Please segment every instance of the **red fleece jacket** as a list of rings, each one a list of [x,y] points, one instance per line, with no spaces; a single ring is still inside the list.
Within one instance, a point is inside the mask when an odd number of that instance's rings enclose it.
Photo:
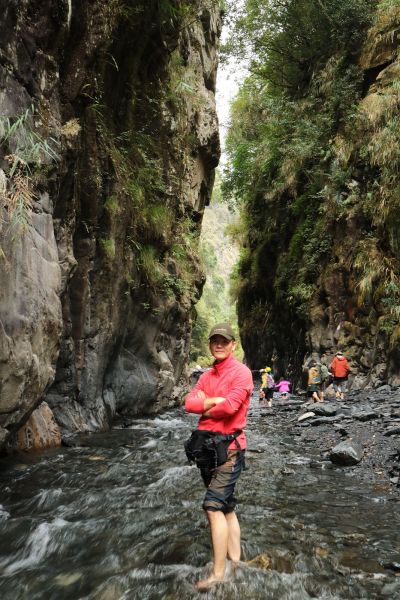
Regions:
[[[201,416],[198,425],[198,429],[213,431],[225,434],[229,434],[245,427],[247,422],[247,416],[253,385],[251,371],[231,355],[222,362],[213,364],[212,368],[201,376],[192,390],[185,398],[185,411],[201,415],[204,411],[204,400],[198,397],[198,392],[203,391],[207,398],[218,397],[224,397],[224,401],[210,409],[210,416]],[[243,431],[237,438],[242,450],[246,448],[246,439]],[[236,449],[236,445],[234,441],[228,448]]]
[[[347,377],[349,373],[350,368],[348,362],[346,358],[342,356],[335,356],[335,357],[332,362],[331,367],[331,371],[334,377]]]

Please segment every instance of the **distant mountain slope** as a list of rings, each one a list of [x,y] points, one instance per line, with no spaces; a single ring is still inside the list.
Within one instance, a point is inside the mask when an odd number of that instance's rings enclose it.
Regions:
[[[204,213],[200,240],[201,254],[206,275],[206,280],[201,299],[196,307],[197,319],[193,331],[191,353],[191,360],[195,363],[205,363],[209,362],[208,342],[207,335],[213,323],[224,321],[229,321],[236,327],[237,320],[235,304],[229,292],[231,273],[238,259],[238,248],[226,233],[226,228],[238,221],[238,214],[230,211],[227,205],[217,201],[213,201],[210,206],[206,208]],[[238,356],[243,355],[239,343]],[[219,188],[217,183],[215,193],[218,197]]]

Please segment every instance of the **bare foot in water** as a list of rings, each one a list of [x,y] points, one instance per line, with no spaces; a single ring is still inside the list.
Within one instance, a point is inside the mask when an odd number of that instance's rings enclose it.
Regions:
[[[197,590],[201,592],[205,592],[209,590],[219,583],[223,582],[225,578],[218,578],[213,575],[212,575],[206,579],[198,581],[195,586]]]

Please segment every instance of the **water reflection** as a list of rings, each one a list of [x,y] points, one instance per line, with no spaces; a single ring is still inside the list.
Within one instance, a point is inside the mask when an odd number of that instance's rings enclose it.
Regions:
[[[181,599],[198,597],[192,584],[204,573],[210,558],[209,539],[205,519],[200,508],[203,492],[196,468],[186,464],[182,444],[196,420],[177,410],[161,417],[136,420],[130,428],[85,438],[84,446],[2,461],[0,476],[0,594],[2,599],[56,600]],[[306,600],[312,598],[337,600],[392,598],[400,597],[400,581],[381,564],[399,559],[398,536],[399,522],[398,503],[385,492],[369,488],[358,480],[356,471],[341,470],[315,460],[296,438],[270,431],[266,417],[261,417],[255,404],[250,419],[248,465],[238,488],[243,539],[243,563],[232,580],[219,586],[204,597],[226,599]]]

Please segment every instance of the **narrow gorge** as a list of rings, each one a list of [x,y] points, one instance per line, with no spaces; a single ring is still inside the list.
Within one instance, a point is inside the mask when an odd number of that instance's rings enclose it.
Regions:
[[[400,0],[3,0],[0,30],[0,600],[191,600],[200,594],[218,600],[390,600],[400,598],[400,146]],[[233,100],[220,106],[230,87],[238,90]]]

